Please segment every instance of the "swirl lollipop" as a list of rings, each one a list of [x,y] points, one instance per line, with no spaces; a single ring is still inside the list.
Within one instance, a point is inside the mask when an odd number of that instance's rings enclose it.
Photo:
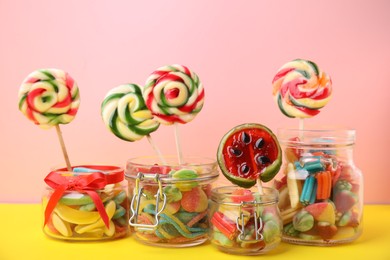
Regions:
[[[280,68],[273,80],[273,95],[282,113],[289,117],[296,118],[309,118],[318,114],[321,108],[327,104],[331,98],[332,94],[332,83],[330,77],[325,72],[321,71],[317,65],[312,61],[300,59],[296,59],[287,63]]]
[[[47,129],[55,125],[68,170],[72,169],[71,168],[59,125],[60,124],[68,124],[73,120],[78,110],[80,103],[79,90],[77,84],[69,74],[59,69],[40,69],[29,74],[22,84],[19,91],[19,110],[30,120],[42,128]]]
[[[160,67],[149,76],[145,84],[145,87],[143,95],[147,106],[158,121],[163,124],[170,125],[174,123],[180,123],[184,124],[193,120],[195,116],[199,113],[203,106],[204,100],[204,88],[197,75],[184,66],[175,64],[175,65]]]
[[[141,88],[135,84],[124,84],[110,90],[105,97],[101,106],[101,116],[107,128],[116,136],[123,140],[133,142],[142,139],[145,135],[158,155],[162,158],[161,154],[151,138],[150,134],[158,129],[160,123],[154,120],[153,116],[146,106],[143,97]]]
[[[191,71],[185,66],[175,64],[173,65],[160,67],[151,74],[146,81],[143,95],[146,102],[146,105],[159,122],[166,125],[175,124],[175,134],[179,163],[182,164],[182,156],[179,138],[179,132],[178,123],[184,124],[192,121],[202,108],[204,103],[204,88],[197,75]]]

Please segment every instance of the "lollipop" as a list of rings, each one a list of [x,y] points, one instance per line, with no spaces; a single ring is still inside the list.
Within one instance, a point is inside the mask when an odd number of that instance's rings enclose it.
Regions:
[[[133,142],[142,139],[145,135],[148,140],[162,161],[165,162],[159,150],[152,140],[150,134],[158,129],[160,123],[155,120],[150,110],[146,106],[142,94],[141,88],[135,84],[124,84],[110,90],[103,101],[101,107],[101,116],[107,128],[116,136],[123,140]]]
[[[179,163],[182,164],[182,157],[179,133],[178,123],[184,124],[192,121],[202,108],[204,103],[204,88],[197,75],[184,66],[175,64],[173,65],[160,67],[150,75],[146,81],[143,95],[146,102],[146,105],[159,122],[166,125],[175,124],[175,134]]]
[[[222,172],[227,179],[240,187],[249,188],[253,186],[257,183],[259,184],[259,193],[262,194],[260,181],[267,182],[273,179],[280,169],[282,162],[281,148],[276,137],[270,129],[263,125],[255,123],[248,123],[234,127],[224,135],[220,142],[217,153],[218,163]]]
[[[150,75],[145,84],[145,89],[143,95],[147,106],[159,122],[168,125],[175,123],[180,123],[184,124],[193,120],[195,116],[199,113],[203,106],[204,100],[204,91],[203,86],[197,75],[184,66],[175,64],[175,65],[160,67]]]
[[[71,172],[71,167],[59,125],[60,124],[69,124],[74,118],[80,105],[79,90],[77,85],[71,76],[67,73],[58,69],[40,69],[29,74],[22,84],[19,91],[19,110],[30,120],[41,127],[47,129],[55,126],[67,166],[67,167]]]
[[[312,61],[300,59],[296,59],[287,63],[280,68],[273,80],[273,95],[282,113],[289,117],[296,118],[309,118],[318,114],[321,108],[327,104],[331,98],[332,93],[331,80],[327,74],[319,69],[317,65]]]
[[[102,118],[107,128],[118,137],[124,140],[132,142],[139,140],[144,137],[157,130],[160,124],[154,119],[152,114],[145,104],[142,94],[141,88],[135,84],[125,84],[112,89],[107,94],[101,106],[101,112]]]
[[[78,86],[69,74],[59,69],[42,69],[32,72],[23,82],[19,91],[19,110],[31,121],[43,128],[48,128],[62,124],[68,124],[73,120],[78,110],[80,103]]]

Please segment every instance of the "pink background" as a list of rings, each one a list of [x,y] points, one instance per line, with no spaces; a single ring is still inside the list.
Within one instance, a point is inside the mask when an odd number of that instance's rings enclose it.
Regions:
[[[71,124],[61,126],[71,162],[104,163],[124,165],[127,158],[153,153],[146,139],[134,143],[124,142],[107,131],[100,118],[100,105],[107,91],[120,84],[130,82],[142,84],[150,73],[160,66],[175,63],[186,65],[198,74],[206,89],[205,106],[193,122],[181,126],[183,154],[215,157],[220,137],[235,125],[247,122],[262,123],[274,130],[284,125],[298,125],[297,121],[283,116],[271,96],[271,80],[281,65],[295,58],[303,58],[313,60],[332,77],[334,89],[333,99],[318,116],[309,121],[313,124],[340,124],[357,129],[357,140],[354,159],[365,175],[365,203],[390,203],[390,174],[387,164],[390,141],[389,133],[390,85],[389,81],[390,37],[390,1],[341,1],[337,0],[315,1],[227,1],[223,0],[169,1],[104,1],[0,0],[0,78],[2,93],[0,115],[0,177],[0,202],[39,202],[44,185],[43,179],[52,166],[64,164],[54,128],[45,131],[31,123],[18,110],[18,90],[21,82],[33,70],[50,67],[63,69],[71,74],[79,85],[82,102],[76,118]],[[173,127],[163,126],[152,135],[164,153],[175,154]]]

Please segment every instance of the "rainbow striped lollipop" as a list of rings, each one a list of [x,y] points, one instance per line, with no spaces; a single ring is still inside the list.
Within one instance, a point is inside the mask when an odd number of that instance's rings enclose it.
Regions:
[[[321,108],[325,106],[330,100],[332,96],[332,83],[330,77],[325,72],[321,71],[317,65],[312,61],[300,59],[296,59],[287,63],[281,67],[275,76],[272,82],[273,86],[273,95],[282,113],[289,117],[296,118],[309,118],[318,114]]]
[[[69,171],[71,171],[71,166],[65,146],[59,124],[68,124],[73,120],[78,110],[80,103],[79,90],[77,84],[69,74],[59,69],[40,69],[29,74],[22,84],[19,91],[19,110],[30,120],[42,128],[47,129],[55,126],[65,160]]]

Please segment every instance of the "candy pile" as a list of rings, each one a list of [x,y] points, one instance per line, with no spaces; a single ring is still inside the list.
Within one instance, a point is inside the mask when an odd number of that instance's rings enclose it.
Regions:
[[[218,176],[216,169],[216,164],[205,165],[167,166],[141,166],[129,160],[126,171],[126,176],[129,180],[129,189],[132,194],[132,196],[130,225],[134,226],[136,231],[135,235],[137,239],[145,243],[150,244],[185,246],[199,244],[205,242],[208,236],[209,226],[207,217],[208,209],[208,201],[210,194],[211,186],[210,182]],[[139,173],[142,173],[142,178],[139,177]]]
[[[275,183],[280,195],[279,207],[281,211],[286,239],[290,239],[299,238],[303,240],[336,240],[351,239],[360,232],[359,223],[360,223],[362,202],[359,201],[361,189],[359,176],[356,170],[351,167],[348,163],[342,160],[338,156],[334,151],[327,151],[313,150],[306,152],[302,149],[297,148],[293,143],[299,143],[298,137],[291,140],[290,146],[286,148],[285,152],[287,160],[283,178]]]
[[[272,189],[262,187],[260,181],[269,182],[277,173],[282,163],[280,146],[274,134],[265,126],[258,124],[244,124],[235,127],[225,134],[219,145],[217,155],[219,166],[225,177],[233,183],[246,189],[233,186],[228,189],[217,188],[212,191],[212,209],[210,213],[210,220],[213,226],[211,233],[211,241],[222,251],[234,254],[256,255],[265,253],[278,245],[281,239],[282,224],[277,206],[277,192],[269,198]],[[257,184],[258,190],[251,188]]]
[[[127,235],[128,231],[128,203],[127,192],[121,183],[124,177],[122,169],[116,167],[104,166],[90,166],[86,167],[76,167],[72,169],[72,173],[67,172],[66,169],[60,169],[49,174],[44,181],[53,189],[48,189],[43,199],[43,204],[45,211],[45,221],[44,232],[51,237],[69,240],[97,240],[118,238]]]

